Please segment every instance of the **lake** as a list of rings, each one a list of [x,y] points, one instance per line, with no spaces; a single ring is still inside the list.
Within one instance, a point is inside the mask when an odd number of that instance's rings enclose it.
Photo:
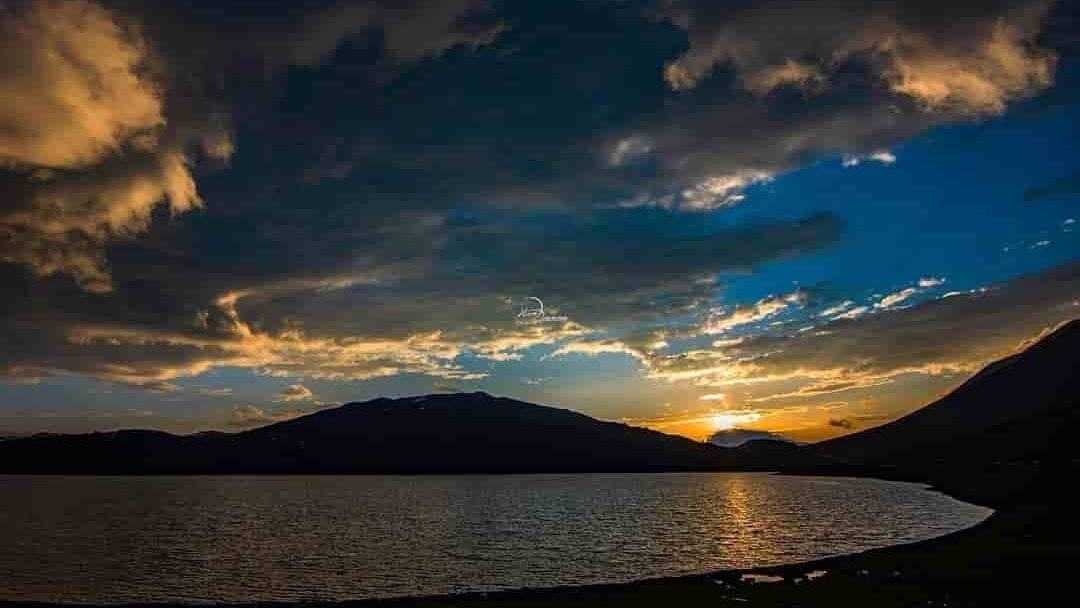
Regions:
[[[453,476],[254,476],[115,477],[0,476],[0,599],[105,603],[335,600],[611,582],[794,562],[930,538],[976,524],[992,511],[961,502],[916,484],[874,480],[733,473]]]

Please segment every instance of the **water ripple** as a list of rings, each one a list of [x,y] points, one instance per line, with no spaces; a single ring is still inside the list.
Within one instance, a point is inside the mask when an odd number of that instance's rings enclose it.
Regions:
[[[777,476],[760,474],[646,474],[608,475],[353,477],[64,477],[0,476],[0,539],[0,599],[107,603],[337,600],[622,581],[727,568],[748,568],[817,558],[938,536],[980,522],[989,512],[912,484],[867,480]]]

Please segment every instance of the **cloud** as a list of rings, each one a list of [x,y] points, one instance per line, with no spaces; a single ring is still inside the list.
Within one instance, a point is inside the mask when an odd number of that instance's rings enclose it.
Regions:
[[[888,165],[894,164],[897,160],[895,155],[887,151],[878,151],[865,156],[858,156],[846,155],[843,159],[842,163],[844,167],[854,167],[860,165],[865,160],[869,160]]]
[[[278,12],[230,6],[211,24],[196,6],[126,3],[114,10],[91,0],[40,0],[5,11],[0,17],[3,50],[0,73],[0,191],[9,202],[0,213],[0,261],[24,265],[39,276],[70,275],[85,290],[105,294],[115,287],[106,249],[113,243],[137,237],[149,231],[159,208],[172,218],[205,205],[196,185],[194,164],[205,159],[211,167],[230,157],[235,150],[229,112],[224,106],[228,95],[218,84],[229,70],[249,72],[256,61],[279,73],[290,64],[318,64],[328,59],[341,41],[353,35],[380,31],[387,64],[400,65],[418,61],[460,45],[480,45],[491,40],[502,28],[484,2],[465,0],[449,2],[335,2],[313,12],[285,6]]]
[[[336,407],[337,404],[317,403],[311,406],[278,411],[267,411],[257,406],[248,404],[235,407],[232,411],[228,422],[229,426],[243,429],[270,424],[287,420],[310,414],[331,407]]]
[[[519,3],[418,2],[309,3],[95,3],[84,1],[23,3],[0,15],[3,85],[16,81],[28,97],[17,107],[0,104],[4,159],[0,174],[0,280],[7,294],[0,329],[2,374],[23,383],[68,373],[147,388],[232,365],[299,382],[314,379],[358,380],[421,373],[453,383],[477,379],[538,346],[584,350],[622,347],[650,361],[649,374],[750,380],[752,343],[683,348],[677,335],[655,335],[663,320],[685,316],[699,322],[724,286],[721,278],[829,247],[843,239],[846,223],[834,214],[808,212],[804,217],[716,222],[761,185],[824,155],[873,155],[928,127],[966,114],[917,102],[913,95],[875,86],[887,71],[850,69],[852,96],[836,91],[837,69],[801,56],[766,62],[753,92],[718,68],[684,92],[673,92],[659,74],[688,33],[695,54],[702,15],[689,30],[616,5],[558,4],[549,17],[564,23],[588,16],[604,30],[560,30],[554,45],[550,26]],[[536,294],[571,321],[550,327],[515,328],[506,300]],[[734,316],[805,305],[782,299],[713,315],[718,328],[746,328]],[[88,80],[100,78],[111,92],[101,99],[85,95]],[[69,89],[78,103],[53,120],[36,120],[59,110]],[[839,321],[863,321],[864,307],[848,308]],[[29,137],[10,123],[40,130]],[[131,107],[110,102],[123,92]],[[799,88],[789,99],[778,88]]]
[[[187,145],[197,143],[206,156],[227,157],[231,152],[230,136],[221,124],[193,126],[182,120],[169,124],[165,75],[136,24],[92,2],[44,0],[21,5],[0,15],[0,160],[0,186],[9,200],[0,214],[0,261],[26,265],[41,277],[66,272],[88,290],[105,293],[113,288],[103,250],[107,241],[144,232],[159,204],[175,215],[202,205],[195,187]]]
[[[485,375],[467,371],[454,361],[466,349],[462,341],[443,340],[438,332],[410,335],[399,339],[350,337],[310,336],[295,328],[272,333],[258,330],[245,321],[236,308],[237,296],[221,298],[206,312],[204,325],[165,327],[91,320],[85,313],[73,324],[58,317],[40,324],[18,316],[6,319],[0,330],[9,344],[19,343],[22,348],[8,351],[0,361],[0,373],[10,378],[44,378],[59,373],[77,373],[108,381],[149,388],[179,377],[198,375],[216,366],[228,365],[252,368],[273,376],[330,379],[364,379],[407,373],[423,373],[438,377],[470,379]],[[471,345],[477,349],[511,348],[512,344],[503,345],[479,340]],[[295,389],[286,396],[299,397],[304,391]],[[50,313],[39,309],[40,320]]]
[[[855,305],[855,301],[847,300],[833,306],[827,308],[818,315],[822,317],[833,318],[845,312]]]
[[[748,402],[764,402],[791,399],[802,399],[819,395],[871,388],[892,382],[892,378],[887,376],[883,377],[875,377],[871,376],[846,380],[839,380],[828,378],[811,382],[802,386],[797,391],[773,393],[749,399]]]
[[[782,54],[777,79],[804,81],[808,94],[796,97],[746,95],[723,68],[704,86],[676,95],[657,74],[687,34],[694,54],[699,24],[741,23],[744,16],[761,12],[745,35],[777,47],[774,22],[783,28],[790,17],[787,10],[769,2],[736,12],[729,3],[676,3],[658,16],[620,3],[596,5],[561,4],[545,9],[547,17],[516,3],[437,3],[334,3],[314,16],[293,8],[276,28],[312,36],[318,51],[298,53],[311,68],[289,72],[288,85],[306,100],[304,128],[294,129],[274,115],[258,115],[259,132],[286,138],[259,152],[287,193],[289,178],[327,187],[323,194],[334,198],[364,200],[363,219],[381,222],[404,210],[438,211],[458,202],[503,208],[589,209],[613,207],[656,207],[695,213],[713,212],[744,201],[755,185],[774,180],[823,156],[871,157],[888,163],[890,147],[932,126],[972,117],[967,112],[929,111],[912,97],[881,85],[884,69],[869,70],[878,55],[872,49],[840,66],[824,65],[808,72],[808,62]],[[836,46],[861,36],[862,20],[828,4],[819,22],[836,15]],[[592,21],[611,35],[595,36],[586,31],[563,32],[555,44],[545,19]],[[942,22],[959,21],[959,34],[980,38],[983,11],[955,9]],[[508,103],[508,99],[536,100],[535,82],[567,83],[566,87],[548,88],[544,104]],[[937,16],[924,28],[905,9],[901,22],[935,40]],[[294,200],[295,213],[310,222],[320,202]],[[394,75],[411,74],[409,87],[396,87],[382,73],[389,61]],[[282,232],[306,232],[316,227],[275,225]],[[280,39],[254,45],[266,56]],[[811,72],[827,77],[821,87],[812,84]],[[409,107],[410,111],[382,114],[385,107]],[[656,45],[642,44],[644,32],[650,32]],[[354,85],[344,90],[335,84],[345,77]],[[883,9],[865,11],[868,23]],[[599,104],[581,104],[581,98],[604,100]],[[1008,12],[995,4],[995,16]]]
[[[609,158],[610,164],[614,166],[621,166],[639,159],[650,152],[652,149],[652,145],[648,140],[638,137],[628,137],[618,141],[612,149]]]
[[[719,66],[731,65],[745,89],[762,96],[782,86],[796,86],[810,93],[827,89],[846,67],[859,60],[896,95],[910,98],[926,111],[965,114],[994,114],[1002,112],[1009,101],[1031,95],[1047,87],[1053,79],[1054,55],[1033,45],[1049,5],[1048,1],[996,2],[978,8],[961,5],[931,9],[920,3],[879,3],[854,12],[845,2],[835,1],[806,4],[767,2],[745,7],[691,0],[671,2],[661,14],[686,29],[690,40],[689,51],[666,66],[665,79],[677,91],[695,88]],[[770,35],[782,27],[786,36]]]
[[[909,287],[893,293],[885,295],[875,304],[875,308],[890,308],[902,303],[920,292],[918,289],[913,287]]]
[[[763,95],[780,86],[794,86],[806,92],[810,92],[824,85],[827,77],[817,66],[799,62],[789,58],[783,64],[766,68],[748,78],[745,85],[749,90],[759,95]],[[670,84],[676,88],[685,88],[693,83],[687,78],[689,74],[683,73],[676,64],[670,64],[666,73]]]
[[[230,426],[245,428],[271,423],[275,420],[262,409],[252,405],[242,405],[234,408],[229,422]]]
[[[572,354],[580,354],[588,356],[595,356],[601,354],[626,354],[635,357],[639,356],[637,352],[620,341],[616,340],[604,340],[600,341],[581,341],[568,343],[558,348],[551,353],[550,357],[560,357]]]
[[[443,382],[435,382],[433,385],[434,392],[457,393],[463,392],[460,386]]]
[[[5,11],[0,23],[4,49],[0,63],[0,163],[24,167],[77,168],[95,164],[127,143],[137,144],[136,135],[149,135],[164,122],[162,102],[153,78],[145,72],[147,58],[144,41],[124,28],[114,15],[93,2],[44,0]]]
[[[830,417],[828,420],[828,426],[848,430],[853,430],[867,426],[872,426],[889,421],[893,418],[887,415],[875,414],[859,414],[841,418],[834,418]]]
[[[878,302],[874,304],[874,309],[886,309],[894,307],[907,301],[913,297],[927,290],[941,286],[945,283],[945,279],[940,277],[923,277],[916,282],[915,286],[904,288],[893,293],[888,294],[880,298]]]
[[[801,307],[805,306],[809,298],[809,292],[803,288],[782,296],[769,296],[760,300],[748,307],[737,307],[730,314],[708,317],[701,330],[706,335],[722,334],[740,326],[757,323],[774,316],[794,305]]]
[[[849,319],[857,319],[871,310],[869,306],[856,306],[858,307],[851,308],[832,317],[832,320]]]
[[[943,285],[947,280],[943,277],[923,277],[917,283],[919,288],[926,289],[934,288]]]
[[[275,396],[275,401],[301,401],[314,399],[315,395],[310,389],[300,384],[292,384]]]
[[[495,19],[486,0],[445,0],[437,2],[370,0],[355,2],[335,2],[323,9],[304,15],[290,44],[291,62],[300,65],[314,65],[326,61],[342,40],[354,34],[376,29],[382,31],[384,49],[387,56],[394,62],[415,62],[427,56],[439,54],[457,45],[478,45],[490,42],[503,26]]]
[[[985,288],[922,302],[909,307],[888,309],[863,317],[833,320],[816,331],[782,335],[759,334],[717,350],[699,349],[648,356],[643,360],[652,377],[672,381],[691,381],[700,386],[720,386],[777,382],[796,382],[802,389],[788,396],[819,394],[875,385],[903,374],[971,373],[989,362],[1016,351],[1029,340],[1055,326],[1080,314],[1080,264],[1073,263]]]
[[[743,190],[752,185],[769,181],[774,177],[769,173],[764,171],[750,170],[741,170],[731,174],[725,175],[711,176],[695,185],[682,191],[680,195],[662,199],[662,206],[673,207],[693,211],[709,211],[731,206],[745,199]]]

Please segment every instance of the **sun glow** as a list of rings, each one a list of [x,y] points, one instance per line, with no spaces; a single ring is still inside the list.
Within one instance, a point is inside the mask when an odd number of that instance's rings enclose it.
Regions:
[[[717,413],[712,416],[712,423],[716,430],[729,430],[735,428],[740,425],[750,423],[760,419],[761,415],[755,412],[742,412],[736,413],[729,412],[725,413]]]

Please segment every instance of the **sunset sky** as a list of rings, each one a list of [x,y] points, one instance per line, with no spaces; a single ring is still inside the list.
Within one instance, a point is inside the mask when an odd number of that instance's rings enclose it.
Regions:
[[[723,425],[769,430],[810,441],[883,423],[955,387],[977,369],[1080,313],[1080,17],[1075,3],[1017,0],[974,2],[714,2],[703,0],[201,2],[42,0],[0,4],[0,435],[141,427],[183,432],[244,429],[349,401],[446,391],[484,391],[700,438]],[[521,323],[516,315],[527,298],[541,298],[547,318]]]

